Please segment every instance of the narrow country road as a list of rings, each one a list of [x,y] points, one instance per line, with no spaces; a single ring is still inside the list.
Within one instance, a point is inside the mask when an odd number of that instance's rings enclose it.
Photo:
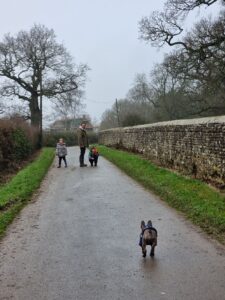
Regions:
[[[42,185],[41,190],[35,200],[25,207],[20,215],[10,227],[5,238],[0,243],[0,299],[35,300],[93,300],[125,299],[152,300],[164,299],[169,300],[220,300],[225,299],[225,248],[210,240],[175,211],[101,157],[97,168],[78,168],[78,148],[70,148],[68,157],[69,167],[58,169],[53,165]],[[149,217],[153,221],[153,225],[158,229],[159,237],[155,258],[142,258],[141,250],[138,244],[141,219],[148,221]]]

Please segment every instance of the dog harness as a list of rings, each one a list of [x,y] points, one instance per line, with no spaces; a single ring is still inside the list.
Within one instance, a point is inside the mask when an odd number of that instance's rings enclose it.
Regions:
[[[142,236],[146,230],[152,230],[156,232],[156,236],[157,234],[157,230],[153,227],[148,226],[144,228],[142,232]]]

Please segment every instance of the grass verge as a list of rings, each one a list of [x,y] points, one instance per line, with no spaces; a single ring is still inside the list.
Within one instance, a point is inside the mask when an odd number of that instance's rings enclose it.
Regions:
[[[41,182],[48,170],[54,158],[55,154],[53,149],[49,148],[44,148],[40,153],[36,160],[15,175],[10,182],[0,188],[0,238],[4,233],[6,228],[12,221],[16,215],[32,196],[35,190],[40,186]]]
[[[206,232],[211,235],[225,245],[225,196],[215,190],[206,184],[200,181],[182,176],[166,169],[161,168],[153,164],[149,161],[138,155],[123,151],[105,147],[106,146],[98,146],[101,154],[103,156],[113,163],[131,177],[141,183],[145,187],[153,191],[171,206],[182,212],[187,217],[195,224],[199,226]]]

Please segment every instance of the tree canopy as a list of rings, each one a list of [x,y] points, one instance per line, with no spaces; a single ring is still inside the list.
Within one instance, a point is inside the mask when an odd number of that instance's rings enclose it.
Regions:
[[[140,74],[136,75],[132,88],[128,91],[126,99],[120,101],[120,108],[119,112],[121,120],[131,120],[135,126],[134,115],[138,115],[137,122],[147,123],[185,118],[200,117],[225,114],[225,11],[224,7],[225,1],[213,0],[169,0],[165,2],[163,11],[155,11],[148,17],[143,17],[139,23],[140,38],[148,42],[157,47],[161,47],[166,44],[172,47],[172,51],[166,55],[161,63],[155,65],[153,69],[147,74]],[[198,20],[188,32],[184,33],[184,21],[190,12],[200,7],[209,7],[217,2],[223,5],[217,15],[213,18],[209,16]],[[102,127],[106,126],[107,122],[115,113],[114,105],[103,117]],[[126,113],[122,110],[126,102]],[[114,127],[112,122],[109,122]]]
[[[20,31],[17,35],[13,36],[6,34],[4,38],[0,43],[0,77],[4,79],[1,88],[1,95],[4,97],[18,98],[27,103],[30,111],[31,124],[37,127],[40,126],[42,116],[41,115],[39,99],[40,96],[57,99],[58,96],[78,89],[84,86],[88,69],[87,64],[75,64],[71,56],[64,46],[57,42],[54,31],[42,25],[35,25],[28,31]]]

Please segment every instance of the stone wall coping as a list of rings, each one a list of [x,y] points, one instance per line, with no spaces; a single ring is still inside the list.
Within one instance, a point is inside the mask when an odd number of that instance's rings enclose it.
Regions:
[[[164,126],[180,125],[180,126],[204,124],[224,123],[225,125],[225,116],[216,116],[214,117],[209,117],[190,119],[185,119],[169,121],[158,122],[156,123],[146,124],[128,127],[120,127],[103,130],[102,130],[99,132],[115,131],[132,128],[144,128]]]

